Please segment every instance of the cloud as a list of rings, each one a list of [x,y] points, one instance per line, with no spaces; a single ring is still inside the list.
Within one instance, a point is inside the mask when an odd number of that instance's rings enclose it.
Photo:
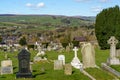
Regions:
[[[99,12],[103,9],[102,8],[101,6],[95,6],[97,7],[92,7],[92,11],[95,12]]]
[[[44,7],[46,5],[42,2],[41,2],[37,4],[27,3],[26,6],[32,9],[38,9]]]
[[[42,2],[40,3],[39,3],[35,6],[38,8],[44,7],[46,5]]]
[[[28,7],[32,7],[34,5],[30,3],[27,3],[26,6]]]

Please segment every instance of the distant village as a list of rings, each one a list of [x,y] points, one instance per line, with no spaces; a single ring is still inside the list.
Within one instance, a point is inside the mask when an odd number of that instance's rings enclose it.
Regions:
[[[8,48],[15,47],[13,48],[18,47],[20,46],[19,42],[22,37],[24,36],[26,38],[27,44],[28,45],[34,45],[36,42],[44,44],[48,43],[48,44],[52,42],[55,43],[66,43],[68,44],[74,42],[72,41],[76,42],[74,41],[79,42],[90,41],[96,43],[96,40],[95,33],[94,29],[81,28],[75,27],[71,28],[73,27],[63,27],[57,28],[54,30],[46,30],[38,32],[24,32],[20,31],[20,27],[21,28],[23,27],[14,26],[12,27],[1,27],[0,30],[0,47],[4,47],[4,49],[8,49],[5,47],[8,46]]]

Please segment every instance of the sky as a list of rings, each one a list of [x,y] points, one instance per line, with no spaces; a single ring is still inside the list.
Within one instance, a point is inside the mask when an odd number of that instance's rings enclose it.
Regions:
[[[113,7],[116,5],[118,5],[120,8],[120,0],[0,0],[0,14],[30,14],[47,15],[57,15],[74,16],[96,16],[101,11],[106,8]]]

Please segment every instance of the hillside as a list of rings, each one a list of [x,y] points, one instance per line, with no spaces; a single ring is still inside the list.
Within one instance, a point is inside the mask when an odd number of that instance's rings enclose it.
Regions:
[[[0,26],[17,26],[24,27],[35,28],[39,29],[37,28],[44,29],[52,29],[60,27],[77,27],[86,26],[93,25],[94,21],[95,21],[95,17],[91,17],[77,16],[70,16],[72,17],[67,16],[53,15],[22,15],[6,14],[1,14],[0,17]]]

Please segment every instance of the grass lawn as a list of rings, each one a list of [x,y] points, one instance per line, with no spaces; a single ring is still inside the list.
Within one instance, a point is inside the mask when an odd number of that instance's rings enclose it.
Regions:
[[[78,70],[73,68],[73,74],[68,76],[69,75],[64,75],[64,70],[54,70],[53,68],[54,64],[53,61],[57,59],[58,55],[61,54],[65,55],[65,57],[66,63],[70,63],[71,62],[73,57],[74,57],[74,53],[73,51],[67,52],[63,51],[63,52],[50,51],[49,53],[47,50],[46,54],[47,54],[48,61],[34,63],[32,66],[32,71],[33,69],[32,75],[33,73],[34,78],[30,79],[24,79],[27,80],[91,80],[88,77],[83,74]],[[23,79],[15,79],[16,75],[16,72],[18,72],[18,65],[17,54],[20,52],[9,53],[8,51],[8,56],[13,62],[14,72],[13,74],[1,75],[0,76],[0,80],[25,80]],[[90,74],[98,80],[112,80],[114,79],[113,75],[111,75],[105,71],[104,71],[100,69],[92,68],[87,68],[89,69],[84,69]],[[100,67],[102,62],[106,62],[107,59],[109,55],[109,50],[102,50],[96,49],[96,64]],[[30,51],[31,55],[31,60],[32,62],[34,57],[37,53],[37,51]],[[4,54],[6,53],[1,51],[0,54],[0,61],[4,60]],[[78,56],[81,62],[82,62],[82,59],[80,50],[79,48],[78,55]]]
[[[109,67],[111,67],[119,72],[120,72],[120,65],[112,65]]]

